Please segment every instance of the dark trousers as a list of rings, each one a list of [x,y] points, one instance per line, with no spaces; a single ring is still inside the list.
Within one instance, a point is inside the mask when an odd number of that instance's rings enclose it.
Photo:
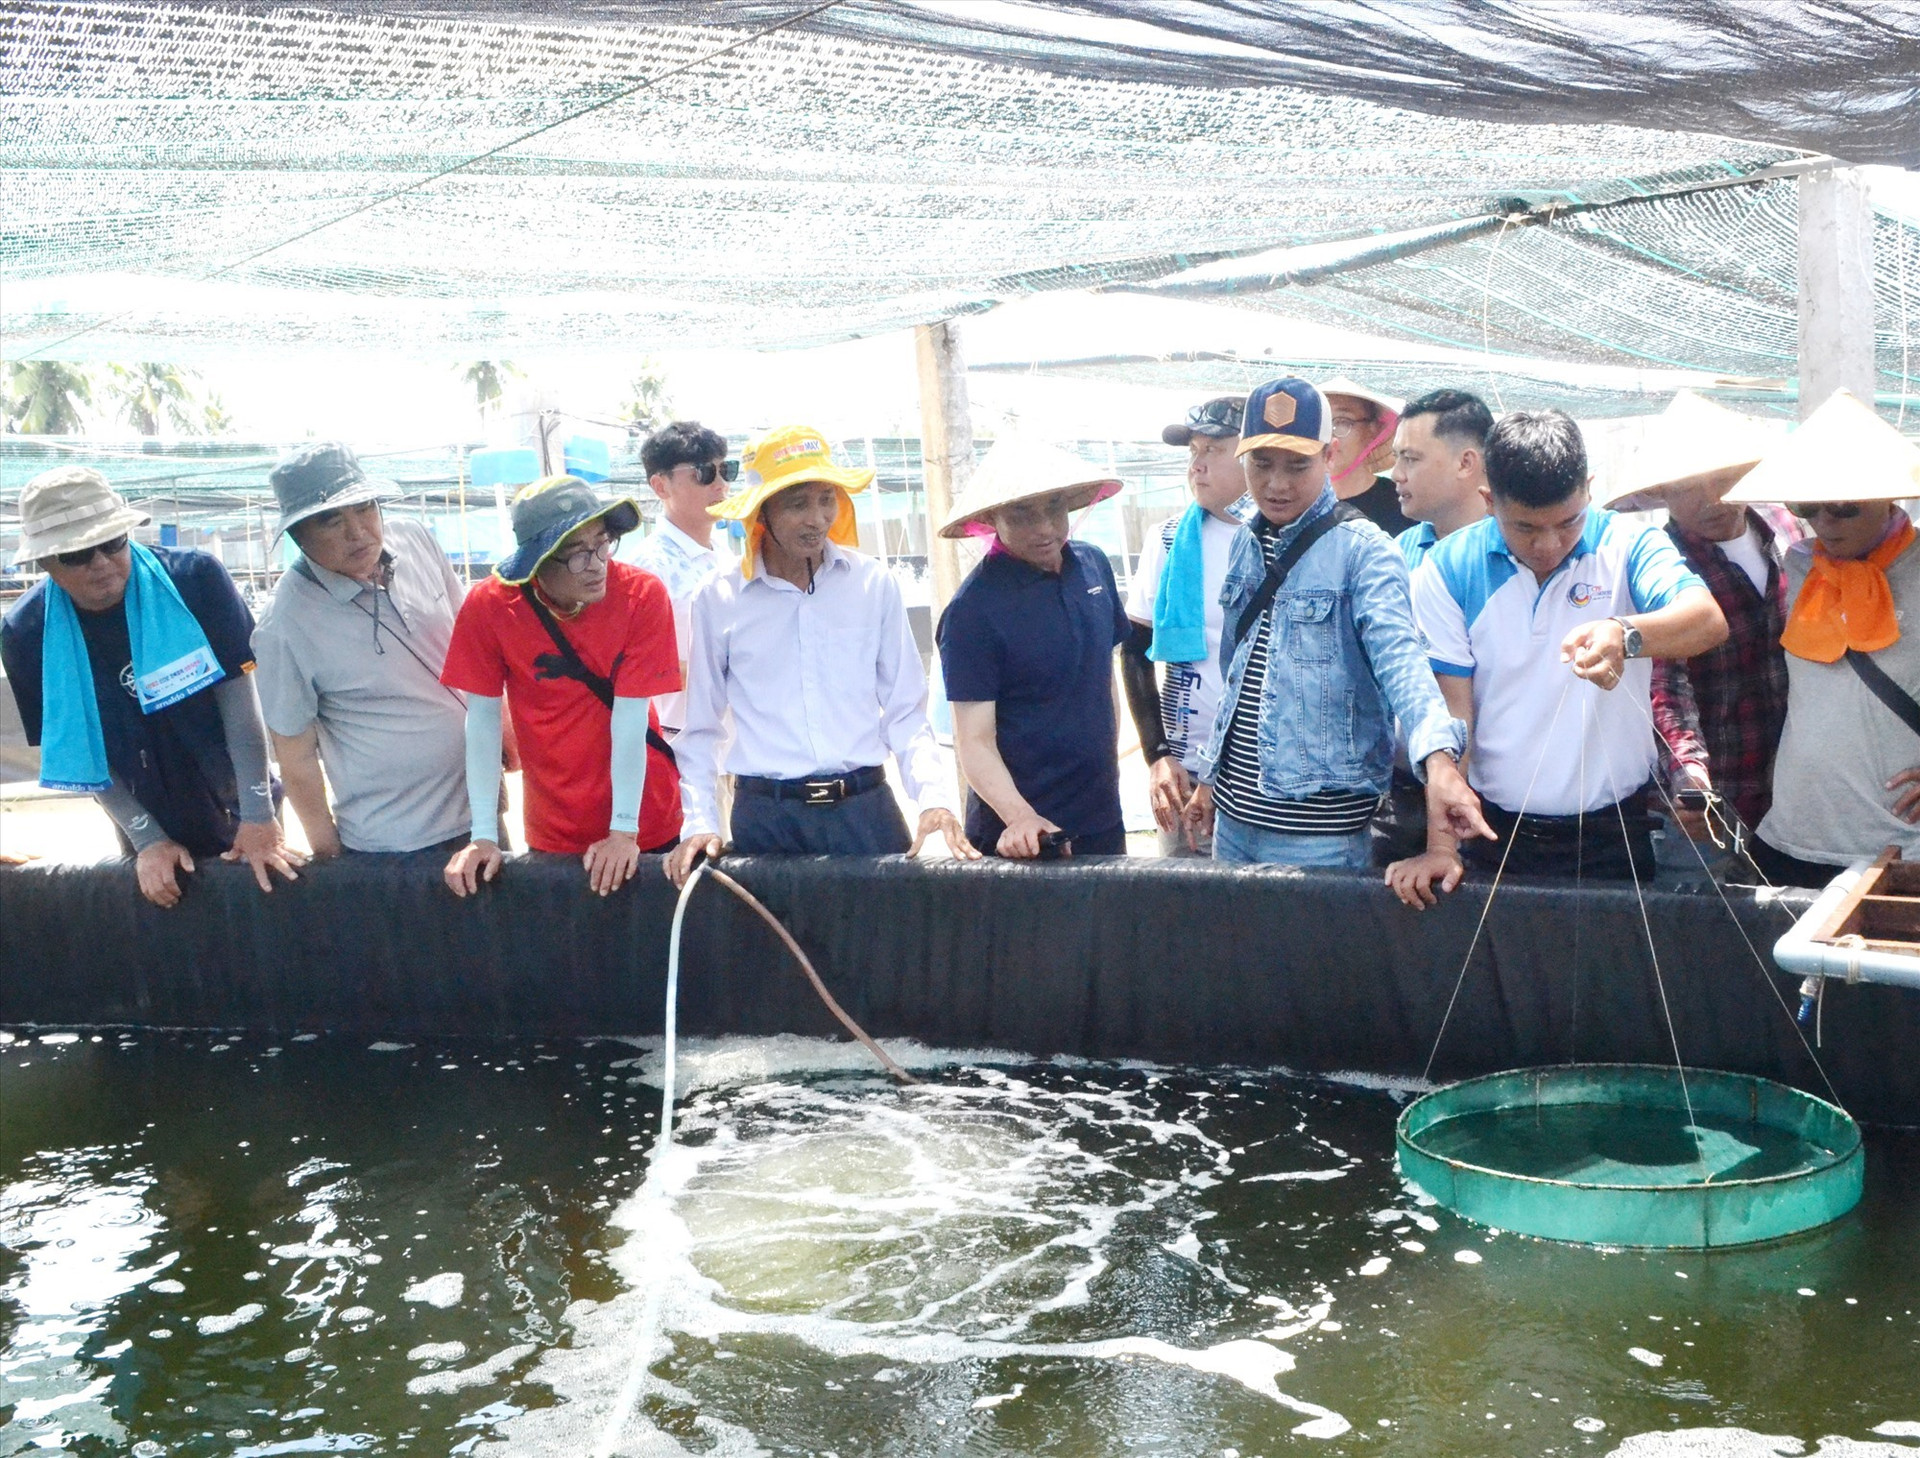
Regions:
[[[1546,816],[1529,813],[1523,819],[1489,801],[1483,801],[1484,816],[1500,837],[1499,841],[1471,840],[1461,846],[1462,858],[1470,865],[1491,874],[1499,869],[1504,854],[1507,873],[1566,878],[1631,881],[1637,868],[1640,881],[1649,881],[1655,870],[1646,786],[1618,803],[1587,812],[1582,816]]]
[[[1005,829],[1005,824],[991,808],[973,792],[968,791],[964,826],[969,840],[984,856],[996,857],[999,837]],[[1127,854],[1125,829],[1121,826],[1090,835],[1070,834],[1073,856],[1106,855],[1123,855]]]
[[[1799,887],[1822,890],[1843,870],[1842,866],[1828,865],[1802,860],[1776,848],[1754,834],[1745,843],[1746,855],[1767,885]],[[1743,881],[1736,861],[1736,870],[1731,879]]]
[[[1426,849],[1427,824],[1425,787],[1408,772],[1396,765],[1386,802],[1371,824],[1374,863],[1383,867],[1395,861],[1419,855]]]
[[[887,786],[882,785],[827,806],[802,801],[737,793],[731,812],[731,850],[738,854],[848,855],[869,856],[904,854],[911,846],[911,837],[894,795]]]

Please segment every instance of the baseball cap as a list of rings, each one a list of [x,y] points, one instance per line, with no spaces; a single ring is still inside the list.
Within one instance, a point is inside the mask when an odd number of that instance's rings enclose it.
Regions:
[[[1281,449],[1304,455],[1316,454],[1332,440],[1332,414],[1323,393],[1311,383],[1298,377],[1285,377],[1258,385],[1247,398],[1241,442],[1236,453],[1242,457],[1255,449]]]
[[[1217,397],[1188,410],[1184,423],[1166,426],[1162,433],[1163,442],[1171,446],[1187,446],[1195,435],[1218,438],[1232,437],[1240,433],[1246,396]]]

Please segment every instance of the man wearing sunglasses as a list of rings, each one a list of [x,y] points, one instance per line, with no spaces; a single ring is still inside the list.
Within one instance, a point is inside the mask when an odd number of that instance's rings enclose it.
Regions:
[[[498,832],[504,697],[511,711],[524,778],[525,834],[531,850],[581,857],[592,891],[607,896],[631,878],[642,854],[669,851],[680,839],[680,787],[675,759],[652,716],[651,699],[682,688],[668,595],[659,578],[612,558],[619,539],[638,524],[638,508],[629,498],[606,502],[577,477],[538,480],[515,495],[511,518],[517,549],[469,591],[457,619],[441,682],[468,695],[466,738],[471,841],[448,862],[445,879],[456,895],[471,895],[503,865]]]
[[[128,534],[150,518],[127,505],[94,470],[67,466],[29,482],[20,498],[22,540],[15,563],[37,563],[47,576],[18,601],[0,626],[0,653],[30,744],[41,746],[41,783],[51,788],[92,792],[112,817],[125,847],[135,856],[139,890],[156,906],[172,907],[182,894],[179,872],[194,873],[198,857],[246,861],[263,891],[272,890],[269,872],[293,880],[304,857],[285,846],[277,819],[265,728],[253,683],[252,618],[220,561],[206,552],[139,545]]]
[[[675,421],[648,438],[641,451],[651,489],[662,503],[661,519],[628,559],[665,583],[671,600],[679,657],[684,678],[691,640],[690,605],[700,588],[724,572],[736,569],[739,560],[708,510],[723,501],[740,463],[726,458],[727,442],[716,432],[694,421]],[[663,735],[671,743],[685,724],[685,692],[662,695],[655,704]]]
[[[430,530],[419,521],[384,518],[381,502],[392,484],[369,478],[346,445],[328,442],[301,448],[279,463],[270,477],[280,511],[280,531],[294,538],[301,555],[283,575],[253,637],[263,707],[290,799],[316,855],[413,852],[443,847],[467,831],[463,701],[438,681],[465,589]]]
[[[1729,491],[1725,500],[1743,505],[1780,501],[1806,522],[1816,540],[1796,544],[1786,554],[1787,614],[1782,638],[1788,678],[1786,720],[1774,766],[1771,806],[1747,847],[1751,861],[1768,883],[1823,888],[1844,866],[1894,845],[1910,860],[1920,853],[1920,634],[1908,631],[1920,618],[1920,558],[1914,525],[1899,502],[1920,493],[1920,451],[1862,401],[1841,390],[1823,404]]]

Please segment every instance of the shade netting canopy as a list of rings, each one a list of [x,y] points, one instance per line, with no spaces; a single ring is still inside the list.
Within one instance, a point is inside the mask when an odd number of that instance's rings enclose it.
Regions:
[[[726,4],[200,6],[19,0],[0,15],[0,322],[8,358],[168,359],[186,364],[291,347],[462,357],[822,343],[964,314],[1042,290],[1194,283],[1279,250],[1457,224],[1459,242],[1384,273],[1360,267],[1311,287],[1238,289],[1236,299],[1382,334],[1540,355],[1777,376],[1792,373],[1792,181],[1778,172],[1814,134],[1779,121],[1781,107],[1847,122],[1855,158],[1898,156],[1914,122],[1892,104],[1911,35],[1868,3],[1820,8],[1827,55],[1851,57],[1843,96],[1817,105],[1728,5],[1682,5],[1664,21],[1638,0],[1616,0],[1605,40],[1543,39],[1538,3],[1472,19],[1431,0],[1305,7],[1284,45],[1265,0],[1128,5]],[[1904,289],[1915,229],[1889,219],[1883,263],[1885,388],[1898,391],[1916,349]],[[1652,105],[1672,56],[1724,24],[1725,85],[1693,87],[1698,107]],[[1487,221],[1558,198],[1582,205],[1545,225],[1488,232]],[[1644,53],[1608,87],[1586,75],[1637,43]],[[1741,137],[1649,128],[1648,122],[1723,127]],[[1520,85],[1529,66],[1552,83]]]

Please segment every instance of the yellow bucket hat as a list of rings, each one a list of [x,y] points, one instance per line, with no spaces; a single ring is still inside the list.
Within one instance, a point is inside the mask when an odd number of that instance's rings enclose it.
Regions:
[[[793,425],[774,429],[750,445],[742,456],[739,491],[707,511],[716,519],[742,522],[748,539],[741,563],[742,577],[751,580],[764,528],[759,516],[766,502],[787,488],[806,483],[827,483],[838,489],[839,510],[828,537],[842,547],[855,548],[859,539],[851,495],[866,490],[874,479],[874,470],[836,466],[824,434],[808,426]]]

